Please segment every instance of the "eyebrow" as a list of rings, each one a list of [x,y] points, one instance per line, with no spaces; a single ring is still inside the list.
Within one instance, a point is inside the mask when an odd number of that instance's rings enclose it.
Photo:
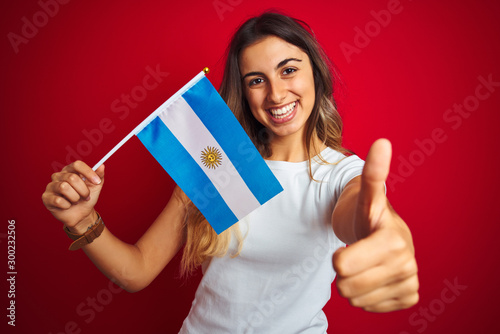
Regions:
[[[291,61],[296,61],[300,62],[303,60],[296,58],[287,58],[279,62],[275,68],[275,70],[276,70],[284,66]],[[243,81],[246,77],[256,75],[264,75],[264,73],[260,72],[249,72],[242,77],[242,79]]]

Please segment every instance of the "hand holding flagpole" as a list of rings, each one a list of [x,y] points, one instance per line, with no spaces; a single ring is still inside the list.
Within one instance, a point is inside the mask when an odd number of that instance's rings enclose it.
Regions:
[[[388,176],[391,158],[391,143],[385,139],[379,139],[372,146],[367,156],[361,179],[361,185],[354,211],[354,228],[358,240],[346,248],[341,248],[334,254],[333,264],[337,274],[337,286],[340,294],[349,299],[351,305],[373,312],[386,312],[410,307],[418,301],[418,285],[417,268],[411,234],[406,224],[394,210],[387,199],[384,184]]]

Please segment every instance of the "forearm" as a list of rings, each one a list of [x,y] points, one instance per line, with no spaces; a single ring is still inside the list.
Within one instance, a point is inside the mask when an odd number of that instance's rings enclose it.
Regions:
[[[145,274],[143,257],[139,247],[123,242],[116,237],[105,227],[101,235],[92,242],[86,245],[81,248],[90,259],[104,275],[126,290],[131,292],[139,290],[146,286],[144,275]],[[73,234],[82,234],[97,221],[98,216],[96,211],[92,210],[91,214],[74,226],[68,228]]]
[[[340,240],[347,244],[351,244],[366,237],[372,232],[371,230],[374,226],[370,225],[369,220],[360,218],[364,216],[372,217],[373,222],[383,215],[388,215],[392,216],[391,223],[383,226],[399,230],[405,238],[409,244],[413,245],[411,233],[407,225],[394,210],[386,198],[384,196],[385,206],[382,206],[386,212],[376,211],[370,204],[359,200],[361,186],[360,177],[356,177],[347,184],[338,200],[332,215],[332,225],[335,233]]]
[[[179,196],[174,195],[160,215],[135,245],[128,244],[115,237],[108,229],[104,228],[101,234],[90,243],[81,247],[94,264],[108,277],[116,283],[131,292],[140,290],[148,285],[161,271],[175,255],[183,244],[185,211],[185,201]],[[77,161],[65,167],[61,172],[52,174],[52,180],[47,186],[45,191],[42,195],[42,201],[55,218],[64,223],[65,228],[75,236],[83,235],[88,231],[95,236],[103,227],[98,220],[98,215],[94,208],[98,200],[104,181],[104,166],[99,167],[95,172],[86,164],[81,161]],[[180,189],[176,188],[177,192],[183,193]],[[80,247],[79,241],[74,247]]]
[[[82,249],[85,253],[101,272],[115,283],[127,291],[132,292],[138,291],[148,285],[149,281],[145,274],[143,257],[140,250],[137,246],[126,243],[114,236],[106,227],[101,235],[91,243],[82,247]]]
[[[337,202],[332,215],[332,226],[337,237],[343,242],[347,244],[351,244],[362,238],[368,234],[360,225],[355,223],[357,204],[359,193],[361,187],[360,178],[356,177],[347,184]]]

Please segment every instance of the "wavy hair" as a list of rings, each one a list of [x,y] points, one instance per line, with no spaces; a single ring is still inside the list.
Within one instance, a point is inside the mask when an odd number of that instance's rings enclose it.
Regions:
[[[335,150],[345,153],[350,153],[342,147],[342,121],[337,109],[333,94],[336,72],[331,61],[317,41],[310,27],[304,22],[276,12],[266,12],[259,16],[249,19],[240,26],[234,35],[226,52],[226,63],[222,82],[219,90],[220,94],[241,124],[262,156],[266,158],[272,155],[270,144],[273,135],[253,117],[243,92],[239,63],[240,54],[247,47],[269,36],[275,36],[299,48],[308,55],[312,66],[315,89],[315,101],[312,112],[307,122],[305,135],[306,151],[311,165],[311,157],[319,154],[319,148],[315,146],[315,137],[319,138],[323,144]],[[190,273],[206,259],[213,256],[223,256],[227,254],[232,233],[236,237],[238,244],[238,250],[231,256],[237,256],[241,250],[243,240],[237,224],[230,229],[218,235],[213,230],[203,216],[190,201],[187,205],[186,230],[186,243],[183,254],[181,271],[183,274]],[[311,169],[308,169],[312,179]]]

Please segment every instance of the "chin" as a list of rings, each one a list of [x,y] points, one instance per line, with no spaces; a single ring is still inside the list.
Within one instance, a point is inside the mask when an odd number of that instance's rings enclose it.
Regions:
[[[269,130],[276,136],[281,137],[285,137],[297,134],[300,132],[303,132],[304,127],[300,127],[295,125],[296,124],[290,124],[285,127],[279,128],[272,127],[268,127],[268,131]]]

